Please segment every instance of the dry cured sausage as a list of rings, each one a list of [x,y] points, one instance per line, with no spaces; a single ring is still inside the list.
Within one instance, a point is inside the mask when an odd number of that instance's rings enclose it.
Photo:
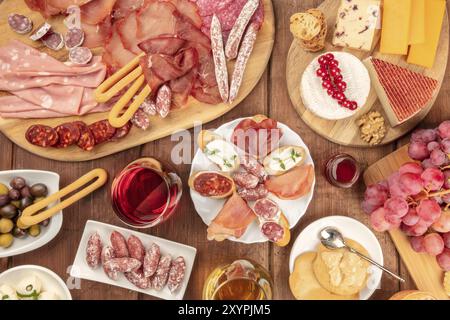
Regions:
[[[48,147],[56,145],[58,142],[58,135],[54,129],[48,126],[42,125],[32,125],[27,131],[25,135],[28,142],[34,145],[42,147]]]
[[[61,50],[64,46],[64,41],[63,36],[59,33],[58,33],[51,30],[45,34],[41,39],[42,43],[47,47],[52,50],[57,51]]]
[[[237,185],[243,188],[252,189],[257,187],[260,181],[260,179],[256,176],[250,173],[246,172],[238,172],[234,174],[233,175],[233,179]]]
[[[86,249],[86,261],[89,266],[94,269],[99,265],[101,261],[102,247],[102,242],[100,237],[98,233],[97,232],[93,234],[89,237],[89,238]]]
[[[17,33],[21,34],[25,34],[29,33],[32,29],[33,28],[33,24],[31,20],[27,17],[23,15],[13,13],[8,16],[8,23],[11,28]]]
[[[264,199],[257,200],[254,205],[253,209],[256,215],[262,219],[267,220],[271,220],[278,221],[279,219],[280,208],[278,206],[275,202],[267,198],[262,198]]]
[[[160,251],[160,247],[156,244],[154,242],[146,252],[145,257],[144,255],[143,269],[145,277],[151,277],[156,272],[159,262],[161,254]]]
[[[276,242],[282,239],[284,235],[284,229],[280,224],[270,221],[272,222],[267,222],[261,225],[261,232],[272,242]]]
[[[90,151],[94,148],[95,144],[95,139],[92,133],[89,128],[85,123],[81,121],[74,122],[74,124],[78,126],[80,133],[80,137],[78,141],[77,142],[77,146],[86,151]]]
[[[92,59],[93,55],[90,49],[85,47],[75,47],[69,50],[69,61],[75,64],[80,65],[85,65],[89,63]]]
[[[226,59],[224,50],[223,37],[221,25],[219,20],[215,14],[212,19],[211,28],[211,46],[213,54],[213,58],[215,67],[215,73],[218,86],[221,97],[224,103],[228,101],[229,93],[228,73]]]
[[[256,188],[252,189],[240,188],[238,186],[238,193],[244,200],[249,201],[255,201],[264,198],[268,195],[268,191],[264,185],[260,183]]]
[[[145,249],[141,241],[137,236],[132,235],[128,237],[127,244],[127,245],[130,257],[134,258],[142,262],[143,262],[145,253]]]
[[[129,253],[126,241],[123,235],[117,231],[113,231],[111,234],[110,238],[111,244],[114,250],[116,258],[120,258],[125,257],[129,257]]]
[[[168,283],[167,283],[169,290],[173,293],[179,289],[182,283],[185,276],[186,266],[185,260],[182,256],[178,257],[173,261],[169,272]]]
[[[80,133],[81,135],[79,128],[76,124],[72,123],[65,123],[56,127],[55,130],[58,136],[58,143],[54,146],[57,148],[66,148],[73,145],[77,143],[80,138]]]
[[[161,258],[159,262],[158,267],[155,273],[151,278],[152,288],[158,291],[162,290],[165,286],[167,283],[170,269],[172,260],[170,255],[166,255]]]
[[[64,37],[65,46],[67,49],[71,49],[82,45],[84,41],[84,31],[80,28],[74,27],[69,29],[66,33]]]
[[[108,120],[101,120],[89,125],[89,128],[93,134],[95,139],[95,144],[99,144],[109,140],[114,136],[116,132],[115,128],[111,126]]]

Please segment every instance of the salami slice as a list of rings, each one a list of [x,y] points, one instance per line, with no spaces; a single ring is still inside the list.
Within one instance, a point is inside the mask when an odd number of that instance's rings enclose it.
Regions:
[[[81,11],[78,5],[72,5],[67,8],[66,13],[67,11],[68,15],[63,21],[65,26],[69,29],[74,28],[81,28]]]
[[[167,283],[172,260],[170,255],[166,255],[161,258],[159,262],[158,267],[155,273],[151,279],[152,287],[154,289],[158,291],[162,290]]]
[[[52,28],[51,25],[45,22],[36,29],[30,37],[31,40],[36,41],[40,40],[41,39],[50,32],[51,28]]]
[[[104,142],[109,140],[114,136],[116,132],[115,128],[111,126],[108,120],[101,120],[89,125],[89,128],[94,136],[95,142],[96,145]]]
[[[34,145],[42,147],[48,147],[53,146],[58,143],[58,135],[56,131],[52,128],[48,126],[42,125],[32,125],[27,131],[25,136],[28,142]]]
[[[284,235],[284,230],[282,226],[275,222],[265,222],[261,227],[261,232],[272,242],[276,242],[282,239]]]
[[[77,28],[73,27],[75,28],[70,28],[67,32],[64,37],[65,47],[70,50],[70,49],[81,46],[83,44],[85,35],[84,36],[84,32],[81,28]]]
[[[148,97],[141,105],[140,107],[147,115],[152,116],[156,115],[157,113],[156,103],[150,99]]]
[[[145,278],[143,271],[139,269],[135,271],[128,272],[124,274],[127,280],[137,287],[141,289],[147,289],[151,287],[151,283],[150,278]]]
[[[248,172],[252,174],[260,179],[260,182],[264,182],[267,178],[267,174],[264,168],[254,157],[248,155],[241,158],[241,164],[244,169]]]
[[[185,260],[182,256],[178,257],[173,261],[169,272],[168,285],[169,290],[173,293],[179,289],[180,288],[185,276],[186,265]]]
[[[279,217],[280,209],[276,203],[271,200],[267,198],[262,198],[264,199],[257,200],[254,205],[253,209],[256,215],[262,219],[267,220],[274,220],[278,221]]]
[[[258,177],[254,175],[247,172],[238,172],[234,174],[233,175],[233,179],[237,185],[244,188],[251,189],[256,188],[260,181]]]
[[[61,50],[64,46],[64,41],[63,36],[59,33],[50,30],[50,31],[45,34],[41,39],[41,40],[45,46],[52,50],[57,51]]]
[[[80,121],[76,121],[78,122],[74,122],[74,124],[79,127],[78,128],[80,132],[80,137],[78,141],[77,142],[77,146],[86,151],[90,151],[94,148],[95,144],[95,140],[94,136],[87,125],[84,122]]]
[[[66,148],[77,143],[79,141],[80,137],[80,132],[79,128],[76,124],[72,123],[65,123],[56,127],[55,130],[58,135],[58,143],[54,146],[57,148]]]
[[[142,109],[138,109],[131,119],[132,124],[139,128],[143,130],[147,130],[148,129],[150,124],[149,119],[147,115]]]
[[[169,86],[167,85],[163,85],[159,90],[157,95],[156,102],[156,109],[159,114],[162,118],[165,118],[169,114],[172,100],[172,92]]]
[[[109,140],[114,141],[119,140],[127,136],[131,129],[132,125],[132,123],[131,122],[127,122],[127,124],[120,128],[118,128],[117,127],[115,135]]]
[[[253,189],[242,188],[238,187],[238,193],[244,200],[249,201],[255,201],[264,198],[268,195],[268,191],[262,183],[255,188]]]
[[[69,50],[69,61],[75,64],[80,65],[85,65],[91,61],[93,56],[93,55],[90,49],[86,47],[75,47]]]
[[[26,34],[32,31],[33,25],[32,21],[27,17],[23,15],[19,14],[10,14],[8,17],[8,23],[9,25],[16,33],[21,34]]]
[[[161,254],[160,252],[160,248],[157,244],[153,243],[147,251],[144,257],[143,268],[144,273],[145,277],[151,277],[156,272],[159,262]]]

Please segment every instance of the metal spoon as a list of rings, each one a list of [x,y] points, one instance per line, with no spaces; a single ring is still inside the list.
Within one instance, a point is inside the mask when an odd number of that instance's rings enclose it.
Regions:
[[[385,268],[381,265],[376,262],[348,245],[345,241],[340,231],[335,228],[331,227],[327,227],[320,231],[319,236],[321,243],[327,248],[331,250],[337,249],[344,248],[355,254],[379,268],[393,277],[402,282],[406,282],[404,279]]]

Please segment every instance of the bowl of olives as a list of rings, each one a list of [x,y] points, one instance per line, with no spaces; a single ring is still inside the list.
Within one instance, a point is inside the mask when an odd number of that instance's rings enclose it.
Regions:
[[[59,175],[53,172],[34,170],[12,170],[10,171],[0,171],[0,258],[8,257],[20,254],[34,250],[44,245],[53,239],[58,233],[62,225],[62,212],[59,212],[50,219],[44,221],[25,230],[20,229],[17,225],[17,221],[25,208],[46,198],[47,196],[59,191]]]

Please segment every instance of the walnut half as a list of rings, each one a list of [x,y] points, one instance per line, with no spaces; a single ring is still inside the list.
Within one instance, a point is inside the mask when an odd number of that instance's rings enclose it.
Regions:
[[[379,112],[373,111],[363,115],[358,121],[357,119],[357,124],[360,128],[360,136],[362,140],[366,142],[370,145],[379,145],[385,136],[386,132],[385,124],[385,120]]]

